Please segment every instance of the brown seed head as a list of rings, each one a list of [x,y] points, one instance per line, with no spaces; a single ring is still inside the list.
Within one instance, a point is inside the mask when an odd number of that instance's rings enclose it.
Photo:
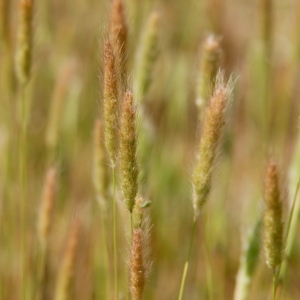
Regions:
[[[105,129],[104,134],[106,147],[112,164],[114,166],[116,161],[117,147],[117,130],[118,126],[117,109],[118,94],[117,79],[116,71],[115,58],[111,44],[107,39],[104,48],[104,113]]]
[[[44,185],[43,195],[39,214],[38,219],[38,234],[40,241],[43,246],[46,246],[48,242],[49,233],[52,221],[52,217],[55,197],[56,187],[56,168],[50,168],[47,173]]]
[[[27,83],[30,76],[31,66],[32,41],[32,29],[33,7],[33,0],[21,0],[20,5],[19,25],[17,42],[16,63],[16,70],[18,79],[21,85],[25,85]]]
[[[127,31],[127,27],[124,9],[123,0],[114,0],[112,4],[111,14],[110,19],[110,38],[112,42],[112,46],[114,50],[116,56],[116,60],[120,65],[123,73],[125,70],[126,61]]]
[[[283,247],[283,232],[282,209],[282,204],[280,191],[278,179],[278,172],[276,164],[272,162],[269,162],[267,169],[264,198],[266,207],[263,220],[264,230],[264,238],[263,236],[264,247],[267,265],[274,271],[278,265],[279,266],[282,261]]]
[[[222,73],[219,73],[215,90],[211,98],[210,103],[206,111],[202,135],[200,143],[197,162],[193,174],[193,195],[194,217],[196,219],[209,194],[211,188],[212,174],[215,159],[217,155],[217,149],[221,135],[222,135],[223,129],[225,122],[225,112],[229,102],[231,92],[230,83],[226,84],[225,85]]]
[[[214,89],[214,85],[218,69],[220,65],[221,54],[220,39],[210,34],[204,42],[202,50],[202,55],[200,64],[198,80],[197,87],[197,97],[196,102],[199,107],[201,116],[202,115],[201,119],[203,118],[205,110],[204,109],[206,105],[208,100],[209,91]]]
[[[124,96],[123,103],[123,107],[121,120],[120,137],[119,170],[120,174],[119,174],[123,198],[125,204],[127,209],[131,212],[133,210],[138,189],[138,165],[136,155],[137,150],[136,123],[136,112],[133,106],[133,97],[131,92],[127,91]]]
[[[139,228],[133,230],[131,253],[130,258],[130,289],[131,295],[133,300],[141,300],[143,296],[146,278],[146,273],[144,265],[143,256],[142,230]]]

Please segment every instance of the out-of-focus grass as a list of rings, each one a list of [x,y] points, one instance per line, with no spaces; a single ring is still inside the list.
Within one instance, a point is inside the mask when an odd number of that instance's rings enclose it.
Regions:
[[[204,213],[209,216],[208,229],[210,234],[214,292],[214,299],[232,299],[241,250],[241,231],[254,223],[261,212],[260,200],[262,196],[263,171],[267,154],[271,153],[276,157],[283,172],[288,171],[297,137],[299,108],[299,29],[299,5],[295,2],[277,1],[274,5],[273,23],[274,27],[272,57],[263,57],[258,3],[241,1],[183,1],[142,1],[126,0],[129,29],[129,83],[134,82],[134,62],[143,28],[150,12],[156,8],[160,15],[158,42],[159,53],[154,67],[153,80],[143,101],[144,113],[151,125],[151,139],[142,156],[147,158],[147,180],[142,180],[143,197],[152,201],[150,212],[150,248],[152,267],[146,286],[145,299],[177,299],[182,270],[188,247],[193,218],[190,183],[197,143],[200,133],[195,97],[197,67],[199,60],[199,48],[205,37],[212,32],[222,37],[223,59],[222,66],[236,81],[233,100],[214,178],[213,188]],[[107,271],[103,259],[103,224],[92,183],[93,123],[99,115],[102,101],[103,64],[102,53],[104,39],[108,33],[109,1],[61,1],[55,0],[48,2],[35,1],[33,62],[32,75],[26,95],[29,104],[27,138],[27,248],[26,274],[29,294],[35,290],[38,244],[36,228],[38,208],[40,204],[43,179],[51,160],[58,168],[58,190],[49,245],[49,260],[48,297],[53,297],[70,225],[76,214],[83,220],[76,258],[72,299],[105,299],[104,291],[107,278],[113,283],[113,264]],[[1,41],[0,58],[0,243],[0,299],[21,299],[19,252],[20,248],[19,213],[21,192],[18,173],[18,105],[19,93],[13,66],[18,14],[18,1],[9,1],[9,44]],[[205,299],[206,287],[203,221],[200,216],[184,293],[185,299]],[[62,109],[58,129],[58,142],[50,160],[45,140],[52,100],[63,66],[71,60],[74,64],[62,97]],[[281,291],[281,299],[298,299],[300,292],[298,284],[300,261],[296,254],[300,247],[298,231],[287,268],[287,275]],[[120,290],[125,295],[128,290],[126,280],[127,272],[129,223],[126,215],[121,212],[118,221]],[[262,256],[251,289],[250,299],[265,299],[270,291],[271,276]],[[263,67],[266,63],[270,69],[268,112],[270,123],[266,125],[263,92],[265,82]],[[112,231],[109,224],[105,230],[108,240],[109,260],[112,261]],[[262,126],[269,126],[267,140]],[[295,186],[288,193],[293,196]],[[113,208],[108,202],[108,211]],[[106,224],[112,223],[109,216]]]

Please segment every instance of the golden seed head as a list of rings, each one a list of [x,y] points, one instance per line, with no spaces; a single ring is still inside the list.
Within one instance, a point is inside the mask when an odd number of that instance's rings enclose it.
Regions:
[[[21,85],[25,85],[28,81],[30,76],[31,66],[32,41],[32,30],[33,8],[33,0],[21,0],[20,5],[19,25],[18,34],[17,44],[16,63],[16,71],[18,79]]]
[[[43,246],[47,245],[52,219],[53,210],[55,197],[56,187],[56,168],[50,168],[47,173],[44,185],[43,195],[38,218],[38,234],[40,241]]]
[[[120,138],[119,161],[119,173],[121,187],[123,198],[125,204],[127,209],[131,212],[133,210],[138,190],[138,166],[136,154],[137,150],[136,123],[136,111],[133,105],[133,97],[131,92],[127,91],[124,96],[123,103],[122,115],[121,119]]]
[[[105,141],[106,148],[112,164],[114,166],[116,161],[117,147],[117,138],[118,120],[117,113],[118,91],[117,83],[116,66],[115,58],[111,44],[109,40],[106,40],[104,48],[104,100],[104,115],[105,129],[104,133]]]
[[[215,159],[217,155],[217,150],[220,138],[222,134],[225,121],[225,113],[230,99],[231,91],[230,82],[225,85],[223,75],[220,71],[217,77],[215,90],[211,98],[209,106],[206,110],[201,139],[198,154],[197,162],[193,174],[193,195],[194,217],[196,219],[206,200],[211,189],[212,173]]]
[[[142,240],[143,238],[142,229],[138,228],[133,230],[132,244],[130,258],[130,289],[131,295],[133,300],[141,300],[143,296],[146,278],[146,271],[144,266],[143,251],[143,244]]]
[[[269,162],[267,169],[265,188],[264,198],[266,207],[263,220],[264,230],[264,238],[263,236],[264,247],[267,265],[274,271],[279,266],[282,261],[283,251],[283,232],[282,209],[282,204],[279,183],[277,165],[273,162]]]
[[[220,65],[221,54],[220,39],[210,34],[204,42],[202,50],[202,54],[199,71],[197,86],[197,97],[196,102],[200,110],[200,113],[203,117],[205,109],[204,109],[206,105],[208,100],[209,91],[214,89],[214,85],[218,69]]]
[[[104,145],[103,134],[103,126],[101,120],[97,119],[95,123],[94,134],[94,165],[93,163],[94,171],[93,176],[95,189],[98,202],[104,208],[107,201],[109,197],[109,175],[108,164],[106,154],[106,150]]]
[[[126,52],[127,42],[127,27],[124,9],[123,0],[113,0],[110,18],[110,38],[112,42],[112,46],[115,51],[116,58],[117,62],[121,64],[122,71],[125,71]]]

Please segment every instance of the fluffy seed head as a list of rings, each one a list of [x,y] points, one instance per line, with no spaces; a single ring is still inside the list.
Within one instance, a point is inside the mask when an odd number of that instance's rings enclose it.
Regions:
[[[114,166],[116,161],[117,145],[117,130],[118,126],[117,109],[118,93],[117,80],[115,58],[111,44],[109,40],[106,40],[104,48],[104,104],[104,113],[105,129],[104,133],[105,141],[106,148],[112,164]]]
[[[144,265],[143,256],[142,228],[136,228],[133,232],[131,251],[130,258],[130,288],[131,296],[133,300],[141,300],[143,296],[146,278],[146,273]]]
[[[137,150],[136,125],[136,113],[135,109],[133,105],[133,97],[131,92],[127,91],[124,96],[123,103],[122,115],[121,120],[120,137],[119,170],[120,174],[119,174],[123,198],[125,204],[127,209],[131,212],[133,210],[138,189],[138,165],[136,155]]]
[[[50,229],[51,225],[55,196],[56,188],[56,172],[55,168],[50,168],[47,173],[44,185],[44,187],[41,205],[39,214],[38,219],[38,234],[40,241],[43,246],[46,246],[48,239]]]
[[[274,271],[279,266],[282,261],[283,251],[283,232],[282,209],[282,204],[280,191],[278,179],[278,172],[276,164],[272,162],[269,162],[267,169],[265,188],[264,198],[266,207],[263,220],[264,232],[263,238],[266,261],[267,265]]]
[[[211,188],[212,174],[215,159],[217,155],[217,149],[221,135],[222,135],[223,129],[225,122],[225,113],[230,99],[231,91],[230,82],[226,85],[224,82],[223,74],[220,72],[217,77],[216,87],[210,101],[210,104],[206,110],[202,134],[199,147],[197,162],[193,174],[193,196],[194,218],[196,219],[207,198]]]
[[[209,94],[209,91],[214,88],[214,85],[217,73],[220,63],[221,53],[220,40],[213,35],[209,35],[204,42],[202,50],[202,54],[199,71],[197,86],[197,97],[196,102],[199,108],[201,116],[205,115],[204,114],[204,109],[207,103],[207,99]]]
[[[115,51],[114,52],[116,56],[116,60],[120,65],[123,73],[125,70],[126,61],[127,33],[127,27],[124,9],[123,0],[114,0],[112,4],[111,14],[110,19],[110,37],[112,42],[112,46]]]
[[[18,35],[17,42],[16,65],[16,71],[18,79],[21,85],[25,85],[27,83],[30,76],[31,66],[32,41],[32,29],[33,7],[33,0],[21,0],[20,4],[19,23]]]

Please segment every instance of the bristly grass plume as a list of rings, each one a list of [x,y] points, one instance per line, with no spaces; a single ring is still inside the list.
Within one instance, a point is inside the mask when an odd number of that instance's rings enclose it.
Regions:
[[[266,207],[263,219],[263,242],[266,262],[268,266],[273,272],[273,300],[275,300],[278,282],[278,272],[283,259],[284,240],[283,212],[283,208],[282,195],[280,190],[278,170],[277,166],[273,161],[269,161],[267,168],[265,188],[264,198]]]
[[[114,0],[112,4],[110,19],[110,38],[116,59],[116,61],[119,65],[120,75],[121,79],[125,80],[126,70],[127,48],[127,41],[128,31],[125,12],[124,4],[122,0]]]
[[[124,96],[123,103],[121,122],[120,131],[120,139],[119,162],[119,175],[121,186],[122,193],[124,202],[126,207],[131,213],[134,207],[135,199],[137,195],[138,189],[138,173],[139,173],[137,157],[137,144],[136,121],[136,109],[133,103],[133,96],[131,92],[127,91]]]
[[[130,288],[131,296],[133,300],[142,300],[145,286],[146,278],[146,272],[144,264],[143,249],[143,233],[141,228],[135,228],[133,231],[132,244],[130,256]]]
[[[116,62],[114,52],[111,44],[109,40],[106,40],[104,48],[104,97],[103,101],[104,111],[104,123],[105,129],[104,134],[106,147],[111,161],[112,166],[114,167],[116,162],[117,156],[117,151],[118,117],[117,113],[118,93],[117,79],[116,66]]]
[[[274,272],[276,271],[277,267],[281,264],[283,256],[283,219],[281,192],[280,193],[278,170],[277,166],[274,162],[270,161],[267,168],[264,199],[266,207],[263,220],[264,234],[263,239],[266,262],[269,267]]]
[[[223,130],[226,118],[225,119],[226,111],[231,99],[232,85],[231,79],[228,83],[225,83],[224,74],[220,71],[217,77],[215,89],[211,97],[209,106],[206,110],[202,134],[200,141],[199,149],[197,155],[197,161],[193,173],[193,196],[194,218],[195,220],[197,218],[208,197],[211,187],[213,169],[218,149],[219,141],[222,135]]]
[[[216,79],[217,72],[220,66],[220,61],[222,52],[220,45],[220,39],[215,36],[211,34],[205,40],[202,47],[202,52],[200,64],[198,72],[199,72],[197,80],[196,93],[196,103],[199,109],[200,117],[201,122],[203,118],[205,113],[205,108],[207,104],[209,96],[209,91],[214,90],[214,86]]]

